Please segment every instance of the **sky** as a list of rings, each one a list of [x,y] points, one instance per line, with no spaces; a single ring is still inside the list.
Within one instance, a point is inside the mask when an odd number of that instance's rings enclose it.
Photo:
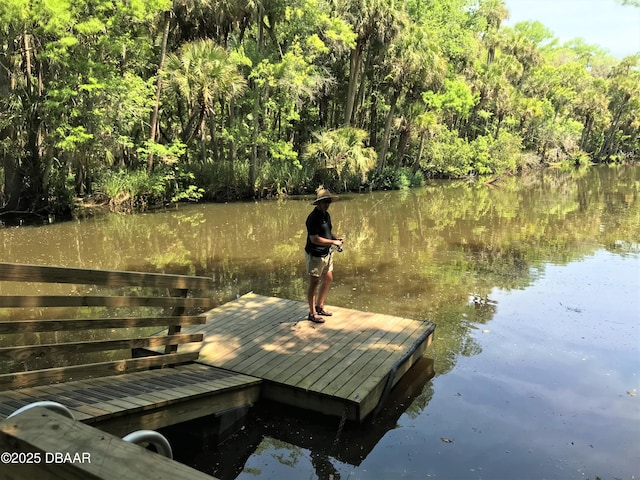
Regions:
[[[587,44],[596,45],[605,49],[611,54],[619,58],[640,52],[640,8],[631,6],[624,6],[613,0],[504,0],[511,16],[504,24],[510,26],[522,21],[539,21],[557,37],[561,43],[577,38],[582,38]]]

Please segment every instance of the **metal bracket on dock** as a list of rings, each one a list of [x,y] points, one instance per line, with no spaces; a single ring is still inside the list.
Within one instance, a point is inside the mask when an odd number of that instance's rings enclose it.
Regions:
[[[148,444],[154,447],[157,453],[173,460],[173,455],[171,446],[168,440],[161,434],[152,430],[137,430],[123,437],[123,441],[139,445]],[[46,408],[54,412],[62,415],[72,420],[75,420],[73,413],[65,406],[57,402],[49,401],[37,401],[24,406],[15,411],[6,418],[10,418],[29,410],[40,407]]]
[[[38,401],[29,404],[20,408],[6,418],[10,418],[23,412],[37,407],[43,407],[67,417],[72,420],[75,420],[73,413],[65,406],[59,403],[51,401]]]
[[[139,445],[144,444],[150,444],[158,451],[156,452],[170,459],[173,459],[173,453],[169,441],[161,434],[152,430],[139,430],[126,435],[122,440]]]

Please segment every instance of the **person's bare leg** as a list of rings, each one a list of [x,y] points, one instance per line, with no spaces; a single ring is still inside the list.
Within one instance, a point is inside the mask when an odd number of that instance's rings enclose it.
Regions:
[[[322,278],[322,282],[321,282],[318,296],[316,306],[323,307],[327,295],[332,282],[333,278],[332,272],[327,272]]]
[[[309,275],[309,284],[307,293],[307,297],[309,306],[309,310],[315,317],[316,313],[315,307],[316,303],[316,292],[318,285],[320,282],[320,277],[317,277]]]

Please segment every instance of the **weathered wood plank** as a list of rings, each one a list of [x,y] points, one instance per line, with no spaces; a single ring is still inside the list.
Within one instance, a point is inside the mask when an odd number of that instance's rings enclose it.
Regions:
[[[398,333],[391,329],[387,330],[378,330],[372,329],[373,335],[369,336],[365,342],[352,342],[349,348],[350,352],[341,354],[338,362],[333,362],[333,356],[331,362],[333,366],[329,369],[318,369],[318,375],[312,374],[301,383],[307,388],[322,392],[326,389],[328,385],[336,379],[342,372],[359,359],[368,351],[372,349],[378,349],[385,348]]]
[[[135,307],[139,306],[148,307],[152,306],[157,307],[183,307],[190,308],[197,307],[210,308],[214,306],[214,301],[210,298],[199,298],[124,296],[72,296],[63,295],[37,296],[0,296],[0,308],[27,308],[50,307],[92,307],[96,306],[117,307]]]
[[[290,342],[292,346],[296,343],[295,347],[289,349],[283,348],[280,354],[264,351],[260,352],[241,365],[243,369],[250,365],[254,367],[248,370],[259,376],[273,380],[283,369],[287,371],[281,375],[290,377],[293,372],[304,369],[303,377],[308,379],[310,375],[317,374],[321,369],[331,370],[341,359],[339,351],[339,346],[357,347],[355,340],[362,332],[353,332],[345,328],[333,329],[327,324],[320,326],[305,323],[305,332],[308,336],[297,337],[297,342],[289,338],[282,339],[283,343]],[[308,362],[296,362],[296,358],[300,358],[308,356]],[[336,354],[335,364],[332,360],[332,351]],[[308,347],[316,345],[310,352]],[[281,367],[273,370],[274,365]],[[265,362],[263,358],[272,358]],[[362,342],[367,337],[361,337]],[[307,354],[301,355],[301,351]]]
[[[318,356],[303,369],[287,380],[288,383],[292,382],[301,388],[307,389],[311,389],[314,384],[327,375],[335,369],[340,369],[343,362],[351,356],[359,356],[362,349],[369,345],[374,344],[386,332],[373,328],[367,328],[365,332],[355,338],[346,338],[347,341],[330,349],[326,355]],[[377,318],[380,316],[374,315],[370,318]],[[389,328],[394,327],[391,324]],[[371,323],[375,323],[373,319]],[[400,320],[393,320],[396,322]]]
[[[149,348],[170,345],[177,345],[202,341],[203,334],[182,334],[162,336],[129,338],[113,340],[94,340],[75,343],[66,343],[35,345],[11,347],[0,347],[0,360],[10,360],[18,362],[23,362],[38,358],[49,358],[62,355],[90,353],[114,350],[127,350],[137,348]]]
[[[7,400],[14,398],[13,408],[7,408],[5,416],[22,406],[40,400],[56,401],[68,407],[79,420],[94,425],[117,425],[142,428],[158,428],[189,419],[221,412],[227,409],[253,404],[259,398],[261,379],[198,364],[189,364],[166,369],[137,372],[113,377],[102,377],[65,383],[26,388],[18,391],[0,392],[0,406],[4,407]],[[148,426],[144,421],[153,421],[153,427]],[[25,392],[30,395],[20,394],[16,392]]]
[[[6,417],[10,415],[20,408],[40,400],[42,399],[34,395],[30,392],[20,391],[4,391],[0,393],[2,409],[2,416]]]
[[[361,352],[361,355],[348,358],[340,365],[342,371],[335,375],[325,377],[321,383],[315,388],[319,388],[328,395],[336,395],[338,391],[347,388],[353,391],[361,384],[375,377],[386,378],[379,373],[388,371],[396,360],[403,352],[401,345],[404,340],[420,330],[420,322],[402,322],[403,329],[398,332],[387,333],[378,341]],[[377,371],[378,375],[374,375]]]
[[[337,327],[331,326],[331,319],[325,324],[320,327],[310,323],[303,323],[296,326],[299,330],[296,335],[301,345],[286,356],[280,356],[272,361],[263,364],[257,372],[272,381],[285,382],[292,378],[295,374],[304,369],[303,378],[313,371],[320,365],[330,360],[332,351],[338,356],[341,348],[352,343],[363,334],[359,327],[361,321],[371,315],[361,312],[353,312]],[[319,355],[322,359],[316,359]]]
[[[82,365],[13,373],[0,375],[0,388],[7,388],[11,389],[39,385],[46,383],[54,383],[92,376],[104,376],[113,375],[172,364],[194,361],[198,358],[198,352],[193,352],[162,355],[132,359],[128,359],[110,362],[104,362]]]
[[[28,392],[31,399],[28,403],[45,400],[58,402],[68,408],[73,414],[75,419],[81,419],[89,417],[102,416],[109,415],[108,411],[95,407],[90,404],[98,399],[86,394],[81,394],[71,387],[65,384],[47,385],[46,390],[35,388],[30,388],[19,390],[21,392]],[[4,399],[4,393],[1,393],[0,399]]]
[[[121,436],[133,431],[141,429],[157,429],[176,424],[242,407],[250,406],[257,402],[260,396],[261,388],[259,382],[238,388],[215,391],[208,395],[189,397],[179,402],[139,412],[134,415],[127,415],[115,417],[91,424],[102,430]],[[180,478],[192,478],[190,477],[177,477],[172,480]]]
[[[0,280],[6,281],[55,283],[102,285],[117,287],[124,286],[132,286],[162,288],[189,289],[210,289],[212,284],[212,279],[208,277],[191,276],[155,273],[76,268],[8,263],[1,262],[0,267]]]
[[[371,380],[360,385],[356,391],[350,394],[350,398],[363,398],[360,405],[362,419],[375,410],[379,403],[385,400],[382,396],[386,391],[388,378],[386,377],[374,385]],[[421,342],[410,355],[403,359],[403,363],[398,365],[398,369],[394,372],[390,371],[388,375],[394,375],[392,382],[392,386],[399,382],[402,376],[408,371],[411,366],[422,358],[427,345],[434,332],[430,332],[428,337]]]
[[[346,419],[360,421],[358,404],[341,398],[325,396],[313,391],[298,389],[291,385],[285,385],[278,383],[266,381],[263,387],[262,397],[273,401],[324,414],[340,418],[344,415]]]
[[[389,377],[395,383],[423,352],[429,339],[422,340],[419,346],[413,345],[424,330],[423,322],[392,316],[333,307],[334,316],[326,318],[326,323],[319,325],[306,321],[307,303],[264,297],[252,294],[225,305],[224,311],[218,307],[207,313],[207,323],[203,326],[187,327],[189,331],[205,331],[199,362],[231,369],[264,379],[263,397],[300,407],[340,416],[345,410],[350,419],[361,421],[375,408]],[[251,304],[251,312],[247,314],[243,308]]]
[[[423,338],[424,345],[408,345],[404,344],[395,348],[386,355],[381,352],[363,357],[360,363],[355,363],[345,370],[342,378],[337,378],[335,384],[326,389],[327,394],[340,396],[346,398],[364,398],[364,392],[371,391],[376,387],[377,383],[374,373],[379,372],[386,372],[393,373],[395,377],[392,384],[396,383],[404,372],[420,357],[426,348],[427,338]],[[422,333],[427,333],[430,328],[426,325],[421,325],[406,338],[412,339],[422,338]],[[392,372],[392,368],[402,359],[403,354],[409,354],[405,360],[406,366],[398,365],[404,369],[399,376],[396,372]],[[349,382],[344,381],[344,376],[352,375]],[[383,381],[387,381],[386,374]],[[357,368],[358,374],[354,373]]]
[[[259,342],[267,338],[260,333],[267,331],[269,335],[277,331],[278,323],[281,318],[289,318],[285,313],[296,308],[296,304],[291,304],[286,302],[262,311],[262,315],[252,319],[238,328],[234,328],[234,317],[217,317],[211,320],[204,329],[205,334],[200,351],[206,353],[207,362],[211,361],[213,365],[238,371],[237,362],[247,359],[250,352],[246,352],[253,345],[256,349]],[[202,330],[199,328],[191,327],[185,330],[191,332]],[[234,351],[241,355],[234,359]]]
[[[113,404],[119,406],[121,410],[125,410],[132,413],[142,410],[147,404],[147,402],[140,401],[134,396],[127,395],[120,389],[111,384],[107,386],[106,382],[99,382],[100,379],[89,379],[82,381],[83,386],[85,386],[109,398],[109,401]]]
[[[219,330],[214,324],[214,322],[225,322],[224,335],[230,338],[234,336],[243,339],[252,338],[252,332],[264,330],[264,323],[276,323],[282,317],[289,319],[283,314],[287,309],[295,307],[297,303],[289,301],[282,300],[276,304],[267,304],[259,306],[251,306],[251,302],[239,302],[234,310],[228,310],[223,314],[218,315],[218,313],[209,318],[210,324],[216,331]]]
[[[125,442],[117,437],[44,409],[33,409],[0,423],[0,450],[7,452],[36,452],[43,456],[48,452],[55,452],[89,454],[88,461],[80,462],[49,463],[45,461],[27,464],[11,464],[3,466],[3,478],[21,480],[28,478],[73,480],[77,479],[116,480],[174,480],[178,479],[203,480],[212,480],[209,476],[131,443]]]
[[[137,328],[157,326],[188,325],[200,325],[206,323],[206,316],[202,315],[195,316],[146,317],[95,318],[93,319],[72,319],[18,320],[0,321],[0,334],[28,333],[58,331],[70,331],[94,329],[123,328]]]
[[[233,370],[250,372],[267,356],[276,354],[277,349],[284,349],[281,335],[282,331],[279,319],[286,318],[298,318],[300,309],[299,305],[293,304],[284,304],[282,308],[274,309],[274,313],[256,322],[260,327],[261,333],[257,334],[241,336],[237,342],[238,349],[242,351],[242,355],[239,355],[234,359],[228,362],[225,367]],[[268,329],[264,328],[266,323],[270,324]]]

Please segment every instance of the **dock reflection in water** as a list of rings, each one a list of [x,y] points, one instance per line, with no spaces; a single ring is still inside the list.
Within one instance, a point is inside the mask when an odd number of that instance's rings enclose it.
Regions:
[[[435,375],[433,359],[423,357],[411,367],[395,387],[378,413],[363,424],[359,425],[353,422],[342,423],[340,419],[317,414],[267,401],[260,402],[231,428],[231,432],[220,432],[220,419],[192,422],[181,427],[163,430],[174,448],[174,457],[179,461],[223,480],[231,480],[237,478],[282,478],[288,474],[279,471],[279,466],[286,465],[287,469],[300,462],[310,462],[318,478],[341,478],[338,469],[344,470],[345,466],[359,466],[387,433],[397,427],[399,419],[414,402],[421,403],[421,410],[427,406],[431,390],[428,383]],[[260,454],[259,466],[255,465],[253,455]],[[281,447],[286,447],[286,452],[278,452]],[[266,455],[269,450],[273,450],[273,455]]]

